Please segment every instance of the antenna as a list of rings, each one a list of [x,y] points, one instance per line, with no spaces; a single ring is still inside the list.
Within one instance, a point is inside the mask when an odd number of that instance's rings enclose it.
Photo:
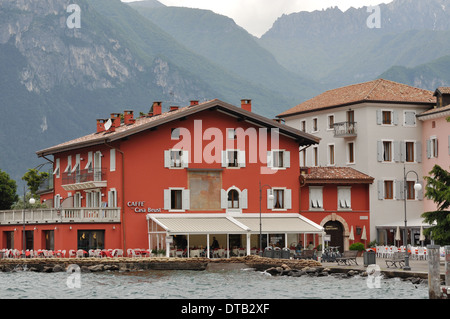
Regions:
[[[108,119],[106,123],[105,124],[105,129],[106,131],[110,129],[112,125],[112,123],[111,119]]]

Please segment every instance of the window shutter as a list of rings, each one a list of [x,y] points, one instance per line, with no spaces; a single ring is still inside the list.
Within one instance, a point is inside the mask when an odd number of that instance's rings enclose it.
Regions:
[[[426,143],[427,158],[431,158],[431,140],[427,140],[426,142],[427,144]]]
[[[403,153],[402,155],[401,143],[399,141],[395,141],[393,142],[394,156],[394,160],[395,162],[399,162],[401,160]]]
[[[171,167],[170,162],[170,150],[165,150],[164,153],[164,166],[165,168],[169,168]]]
[[[377,141],[377,160],[380,162],[384,161],[383,160],[383,145],[382,141]]]
[[[404,189],[404,181],[401,180],[397,180],[395,184],[395,195],[397,200],[401,200],[405,198]]]
[[[189,210],[190,208],[190,190],[186,189],[184,190],[182,190],[182,209],[185,210]]]
[[[58,178],[60,177],[60,160],[58,157],[55,162],[55,169],[53,173],[54,176],[55,174],[57,179]]]
[[[392,112],[393,122],[394,125],[398,125],[398,112],[395,110]]]
[[[170,210],[171,208],[171,193],[170,189],[164,189],[164,209],[166,210]]]
[[[273,152],[271,151],[267,151],[267,167],[272,168],[273,166]]]
[[[185,168],[187,168],[189,163],[189,156],[188,151],[183,150],[182,153],[182,166]]]
[[[228,165],[228,155],[227,157],[228,152],[225,150],[223,150],[222,153],[222,167],[227,167]]]
[[[273,199],[270,199],[270,195],[272,194],[273,196],[273,190],[271,189],[267,189],[267,208],[269,209],[273,209],[274,203],[273,205],[274,201]]]
[[[239,197],[239,207],[243,209],[247,209],[248,207],[248,197],[247,193],[248,193],[247,189],[244,189],[241,193]]]
[[[221,190],[221,208],[223,209],[227,209],[228,205],[227,207],[227,194],[226,190],[222,189]]]
[[[378,180],[378,198],[379,200],[383,200],[384,198],[384,181],[382,180]]]
[[[422,161],[422,147],[421,142],[417,142],[415,143],[416,161],[417,163],[421,163]]]
[[[285,189],[284,193],[285,197],[285,208],[288,209],[292,209],[292,193],[291,189]]]
[[[381,110],[377,110],[376,112],[377,120],[377,124],[380,125],[382,124],[382,117]]]
[[[116,169],[116,150],[114,149],[110,149],[110,171],[115,171]]]
[[[284,163],[284,167],[289,168],[290,168],[290,152],[288,151],[284,151],[283,154],[284,158],[283,159]]]
[[[400,160],[401,162],[405,162],[406,160],[406,142],[402,141],[400,143]]]
[[[244,167],[246,166],[245,157],[245,151],[238,151],[238,163],[239,167]]]

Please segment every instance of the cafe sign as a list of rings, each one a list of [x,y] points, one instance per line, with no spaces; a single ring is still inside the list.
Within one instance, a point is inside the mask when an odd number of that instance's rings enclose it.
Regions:
[[[132,209],[133,209],[135,213],[159,213],[162,211],[161,208],[156,208],[146,207],[145,202],[146,201],[129,201],[128,203],[127,201],[127,206]]]

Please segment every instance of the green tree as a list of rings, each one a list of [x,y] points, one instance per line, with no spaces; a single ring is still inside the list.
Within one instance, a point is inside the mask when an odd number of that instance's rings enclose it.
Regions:
[[[44,181],[49,177],[49,173],[45,172],[40,172],[36,169],[28,169],[28,171],[23,175],[22,180],[26,181],[29,189],[31,193],[34,197],[36,197],[35,195],[38,190],[40,185]]]
[[[17,189],[17,185],[15,181],[11,179],[9,175],[5,172],[3,172],[0,168],[0,210],[5,210],[10,209],[13,204],[18,200]]]
[[[444,169],[437,165],[436,164],[430,172],[429,171],[430,176],[426,176],[425,178],[427,182],[425,196],[429,199],[433,200],[437,205],[437,210],[423,213],[422,216],[428,224],[436,223],[437,224],[423,231],[428,236],[432,231],[432,237],[437,244],[442,245],[450,245],[450,213],[449,209],[450,205],[450,173]]]

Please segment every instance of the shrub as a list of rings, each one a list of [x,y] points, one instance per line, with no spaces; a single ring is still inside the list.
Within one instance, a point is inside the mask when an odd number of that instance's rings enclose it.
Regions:
[[[354,243],[350,245],[349,249],[352,250],[363,251],[365,250],[364,245],[363,243],[357,242],[358,243]]]

